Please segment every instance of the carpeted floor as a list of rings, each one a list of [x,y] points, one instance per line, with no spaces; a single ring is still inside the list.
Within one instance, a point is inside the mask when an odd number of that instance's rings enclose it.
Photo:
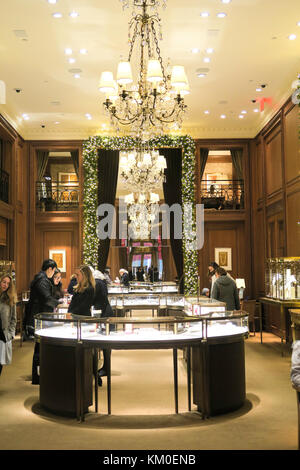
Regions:
[[[281,357],[279,339],[271,334],[264,334],[264,343],[260,344],[259,335],[247,339],[245,344],[246,356],[246,384],[247,400],[244,406],[238,411],[203,421],[200,414],[194,408],[191,413],[187,413],[187,400],[185,366],[181,351],[179,355],[179,415],[174,415],[172,351],[112,351],[112,416],[106,415],[106,379],[103,379],[103,387],[99,389],[99,413],[95,415],[93,406],[82,424],[71,418],[58,417],[44,411],[39,407],[39,386],[31,384],[31,367],[33,342],[25,342],[21,348],[16,338],[14,345],[12,366],[4,366],[0,381],[0,450],[24,449],[45,450],[61,449],[65,450],[138,449],[233,450],[297,450],[297,419],[296,394],[290,384],[290,356],[288,351]]]

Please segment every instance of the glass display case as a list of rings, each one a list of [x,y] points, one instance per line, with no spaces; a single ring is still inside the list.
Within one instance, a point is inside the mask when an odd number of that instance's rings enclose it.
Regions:
[[[131,341],[168,340],[177,339],[181,340],[198,339],[245,334],[248,334],[248,312],[238,311],[233,312],[225,311],[213,311],[208,314],[196,317],[183,315],[174,317],[138,317],[134,318],[114,317],[106,318],[84,317],[68,314],[41,313],[35,316],[35,335],[40,338],[50,338],[64,341],[68,340],[92,342],[99,343],[100,348],[103,341]]]
[[[283,258],[271,258],[266,261],[265,282],[265,288],[266,296],[274,299],[283,300],[296,300],[300,299],[300,257],[287,257]]]
[[[208,313],[212,312],[225,312],[226,308],[226,303],[213,299],[208,298],[204,296],[198,297],[184,297],[184,311],[186,315],[198,316],[210,314]]]
[[[111,350],[141,350],[172,349],[174,388],[175,412],[178,413],[178,362],[177,351],[184,348],[187,355],[188,408],[191,412],[191,389],[193,389],[193,401],[204,418],[216,414],[234,410],[242,406],[245,400],[245,371],[244,338],[248,336],[248,314],[242,311],[230,312],[226,311],[222,312],[219,311],[196,317],[187,315],[164,317],[138,317],[134,318],[114,317],[107,318],[83,317],[70,314],[41,313],[35,316],[35,334],[40,343],[40,405],[57,414],[72,414],[82,421],[93,402],[93,375],[94,380],[95,411],[98,411],[98,385],[97,378],[98,370],[97,349],[107,350],[107,411],[111,415]]]
[[[178,285],[174,282],[156,282],[152,283],[142,282],[130,282],[129,288],[118,284],[110,284],[108,287],[108,293],[110,294],[129,293],[127,294],[150,293],[152,292],[157,293],[178,293]]]

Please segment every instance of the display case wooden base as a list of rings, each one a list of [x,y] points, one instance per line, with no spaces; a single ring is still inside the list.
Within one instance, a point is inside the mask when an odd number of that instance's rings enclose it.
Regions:
[[[193,398],[193,402],[197,407],[198,411],[204,414],[204,418],[207,417],[225,413],[238,409],[244,404],[246,397],[245,368],[244,337],[240,336],[238,337],[231,337],[212,339],[192,347]]]
[[[93,402],[93,385],[92,350],[88,349],[78,348],[76,344],[72,345],[49,343],[46,338],[41,338],[40,343],[40,404],[46,409],[56,414],[75,417],[80,415],[81,398],[79,392],[83,389],[83,412],[86,413]],[[83,375],[78,373],[83,370]],[[78,383],[83,380],[82,384]]]

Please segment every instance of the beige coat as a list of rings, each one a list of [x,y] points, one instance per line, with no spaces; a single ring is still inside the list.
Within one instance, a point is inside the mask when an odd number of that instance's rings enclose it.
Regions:
[[[2,328],[6,341],[5,343],[0,340],[0,363],[4,365],[10,364],[12,360],[12,341],[15,335],[16,325],[16,306],[10,306],[0,301],[0,316]]]

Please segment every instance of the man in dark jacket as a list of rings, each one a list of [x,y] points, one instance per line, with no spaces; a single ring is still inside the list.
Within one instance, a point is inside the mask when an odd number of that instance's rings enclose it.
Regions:
[[[220,267],[215,270],[216,280],[213,285],[212,294],[212,298],[226,303],[226,310],[232,311],[233,310],[240,310],[240,303],[239,299],[238,290],[235,283],[233,279],[228,276],[226,270]]]
[[[55,308],[59,303],[59,300],[53,297],[53,286],[51,279],[54,274],[57,265],[55,261],[51,259],[44,260],[40,273],[36,274],[30,286],[30,297],[29,299],[25,330],[28,336],[33,336],[34,332],[34,315],[43,312],[53,312]],[[32,369],[32,384],[39,384],[39,377],[37,369],[39,365],[39,343],[36,343],[34,351]]]

